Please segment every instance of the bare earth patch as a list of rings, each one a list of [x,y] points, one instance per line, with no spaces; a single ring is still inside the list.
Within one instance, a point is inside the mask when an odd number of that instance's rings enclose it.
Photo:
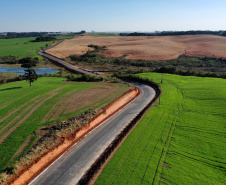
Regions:
[[[87,36],[75,38],[70,40],[66,40],[62,43],[55,47],[47,51],[47,52],[60,58],[64,58],[73,55],[81,55],[92,49],[87,46],[91,44],[102,46],[106,46],[108,48],[100,53],[102,53],[108,57],[119,57],[126,54],[128,59],[136,59],[157,60],[161,60],[174,59],[183,54],[191,56],[213,56],[226,58],[226,37],[217,36],[211,35],[185,35],[183,36],[140,36],[138,37],[134,36],[122,37],[118,36],[112,37],[103,37]]]
[[[81,110],[88,106],[95,106],[102,102],[104,100],[116,98],[117,94],[123,93],[125,91],[125,87],[123,88],[120,84],[100,83],[99,85],[90,87],[91,88],[78,92],[76,92],[77,90],[66,93],[64,97],[60,99],[46,115],[42,122],[44,122],[48,120],[54,120],[58,118],[63,114],[67,114],[78,110]]]
[[[79,90],[76,89],[74,90],[69,92],[64,95],[63,96],[59,101],[57,101],[50,111],[47,113],[45,117],[42,121],[42,123],[43,123],[51,119],[52,117],[56,112],[61,105],[61,103],[62,105],[64,101],[73,94],[77,94],[75,93]]]

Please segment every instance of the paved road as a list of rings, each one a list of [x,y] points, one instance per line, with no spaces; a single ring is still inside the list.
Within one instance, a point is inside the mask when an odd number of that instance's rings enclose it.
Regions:
[[[65,41],[63,40],[62,40],[58,42],[53,45],[48,47],[43,50],[44,52],[62,43],[63,42]]]
[[[136,87],[140,89],[140,95],[133,101],[114,115],[100,125],[92,131],[82,140],[73,147],[73,148],[63,155],[29,184],[32,185],[63,185],[61,184],[70,185],[75,185],[96,160],[116,137],[130,122],[131,119],[132,121],[141,110],[153,99],[155,95],[155,91],[149,86],[143,84],[135,83]],[[44,50],[38,53],[45,57],[55,61],[69,69],[74,70],[78,72],[92,75],[96,75],[98,74],[82,69],[78,68],[60,59],[48,54]]]
[[[119,111],[92,131],[82,140],[73,147],[73,148],[63,155],[48,168],[29,184],[31,185],[75,185],[90,167],[103,152],[114,139],[133,118],[154,98],[155,92],[151,87],[143,84],[134,84],[140,89],[141,93],[138,97],[125,107]]]
[[[86,73],[84,74],[95,75],[99,75],[98,73],[89,71],[84,69],[79,68],[62,60],[49,54],[45,53],[45,50],[39,52],[37,52],[41,55],[45,57],[54,61],[70,70],[73,70],[83,74]],[[57,46],[55,45],[53,46],[51,46],[51,48]]]

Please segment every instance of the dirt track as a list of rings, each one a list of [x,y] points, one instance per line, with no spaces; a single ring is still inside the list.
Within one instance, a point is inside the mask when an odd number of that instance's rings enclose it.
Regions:
[[[47,51],[47,52],[60,58],[64,58],[70,55],[81,55],[92,49],[87,46],[91,44],[102,46],[106,46],[108,48],[102,52],[105,56],[110,57],[119,57],[126,54],[128,59],[136,59],[159,60],[164,60],[177,58],[180,55],[185,54],[191,56],[213,56],[226,58],[226,37],[223,37],[211,35],[186,35],[184,36],[172,36],[150,37],[146,36],[134,37],[122,37],[118,36],[112,37],[102,37],[88,36],[80,37],[69,40],[67,40],[61,44]]]

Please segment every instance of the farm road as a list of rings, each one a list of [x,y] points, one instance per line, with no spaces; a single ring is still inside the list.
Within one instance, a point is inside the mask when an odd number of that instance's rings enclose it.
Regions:
[[[84,69],[82,69],[77,67],[62,60],[49,54],[45,53],[45,50],[38,52],[40,55],[54,61],[66,68],[70,70],[78,72],[84,74],[84,73],[87,74],[92,75],[96,75],[98,74]],[[51,47],[55,47],[56,45],[55,46],[51,46]]]
[[[114,139],[133,118],[135,118],[138,113],[153,99],[155,95],[155,91],[149,86],[143,84],[135,83],[134,84],[141,92],[139,96],[129,104],[119,111],[96,128],[92,131],[82,140],[78,143],[66,153],[63,155],[29,184],[32,185],[69,185],[75,185],[80,179],[96,160],[103,152]]]

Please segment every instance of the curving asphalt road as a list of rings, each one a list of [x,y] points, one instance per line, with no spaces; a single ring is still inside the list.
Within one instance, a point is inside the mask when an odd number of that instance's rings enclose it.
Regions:
[[[140,89],[141,93],[138,97],[122,109],[115,114],[92,131],[82,140],[78,143],[70,150],[63,155],[57,160],[49,167],[31,182],[30,185],[75,185],[96,160],[103,152],[114,139],[123,129],[130,121],[134,119],[139,112],[153,99],[155,95],[155,91],[149,86],[143,84],[135,83],[133,84]]]
[[[134,100],[122,109],[101,124],[88,134],[87,134],[85,138],[78,143],[74,145],[71,149],[60,157],[51,165],[32,181],[29,185],[75,185],[81,178],[85,173],[98,158],[109,145],[132,120],[146,107],[155,96],[155,91],[151,87],[144,84],[137,83],[133,83],[141,92],[139,96]],[[78,72],[83,73],[94,75],[98,75],[97,73],[78,68],[55,57],[44,52],[44,50],[38,53],[45,57],[55,61],[59,63],[69,69],[74,70]]]
[[[77,67],[62,60],[56,57],[46,53],[44,52],[48,49],[44,49],[46,50],[43,50],[39,52],[38,53],[44,57],[45,57],[56,62],[57,63],[72,71],[75,71],[79,73],[93,75],[100,75],[96,72],[93,72],[83,69]],[[58,45],[57,43],[56,45],[52,46],[51,47],[51,48],[56,46],[57,45]]]

